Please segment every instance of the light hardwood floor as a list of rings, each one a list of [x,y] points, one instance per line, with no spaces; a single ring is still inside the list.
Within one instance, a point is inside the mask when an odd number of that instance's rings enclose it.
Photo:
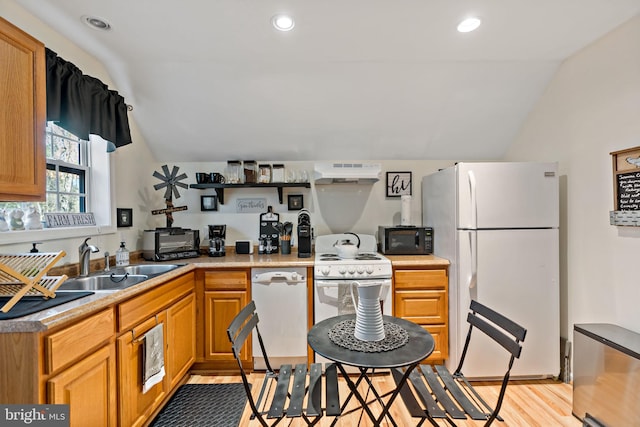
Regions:
[[[531,426],[550,427],[558,426],[571,427],[579,427],[583,424],[571,414],[572,402],[572,386],[558,381],[550,380],[533,380],[529,381],[513,381],[509,384],[500,414],[506,420],[502,422],[494,422],[493,427],[527,427]],[[415,426],[418,420],[410,417],[407,413],[402,402],[399,398],[392,406],[392,414],[398,426]],[[371,422],[363,417],[361,409],[347,416],[342,416],[336,425],[341,427],[372,426]],[[206,376],[194,375],[189,379],[189,383],[226,383],[241,382],[240,376]],[[475,388],[491,404],[496,400],[500,385],[494,382],[474,383]],[[395,386],[390,376],[379,374],[374,379],[377,388],[384,392]],[[264,377],[262,373],[251,374],[252,392],[257,394]],[[256,427],[260,425],[257,421],[249,421],[250,409],[247,405],[239,426]],[[305,425],[301,420],[295,419],[291,422],[287,418],[278,425],[297,427]],[[483,425],[483,422],[463,421],[456,424],[461,427],[475,427]],[[328,427],[334,419],[326,416],[316,425],[320,427]],[[345,396],[349,393],[345,381],[340,379],[340,395]],[[374,404],[370,406],[375,415],[380,412],[378,406]],[[447,425],[444,421],[440,421],[441,426]],[[392,425],[387,422],[382,425]]]

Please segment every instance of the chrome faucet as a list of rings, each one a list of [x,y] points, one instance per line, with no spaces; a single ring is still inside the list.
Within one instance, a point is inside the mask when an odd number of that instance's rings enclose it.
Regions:
[[[87,244],[87,241],[90,240],[90,237],[86,238],[79,248],[79,270],[80,268],[79,276],[83,277],[88,276],[90,268],[89,266],[90,258],[90,252],[93,253],[100,251],[98,248],[92,245]]]

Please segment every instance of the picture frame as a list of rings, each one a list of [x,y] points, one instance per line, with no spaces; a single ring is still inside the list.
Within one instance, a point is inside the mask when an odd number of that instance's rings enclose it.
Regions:
[[[116,216],[117,222],[117,228],[126,227],[131,227],[133,224],[132,217],[133,213],[133,209],[129,208],[117,208],[117,212]]]
[[[218,209],[218,203],[217,196],[215,195],[205,195],[201,196],[201,211],[217,211]]]
[[[386,172],[386,197],[400,197],[404,195],[412,195],[412,172],[408,171],[401,171],[397,172]]]
[[[304,208],[303,195],[301,194],[296,194],[294,195],[288,195],[288,209],[289,211],[293,211],[300,210]]]

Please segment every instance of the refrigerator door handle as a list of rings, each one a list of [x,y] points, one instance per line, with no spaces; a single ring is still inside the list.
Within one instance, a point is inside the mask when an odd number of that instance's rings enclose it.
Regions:
[[[468,178],[470,192],[471,214],[471,228],[477,229],[477,210],[476,187],[476,179],[473,170],[469,170],[467,174]]]
[[[469,244],[471,267],[471,272],[468,283],[468,288],[472,289],[476,288],[477,284],[477,269],[478,265],[477,254],[477,232],[473,231],[468,233],[469,239]]]

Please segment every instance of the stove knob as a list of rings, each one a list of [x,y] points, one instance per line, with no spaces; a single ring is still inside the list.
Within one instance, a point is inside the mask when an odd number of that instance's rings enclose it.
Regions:
[[[363,266],[359,266],[357,269],[357,273],[360,274],[364,274],[364,270],[365,271]]]
[[[330,268],[327,266],[321,268],[321,273],[325,276],[329,275],[330,271]]]
[[[338,269],[338,271],[339,273],[344,275],[346,272],[346,267],[342,266],[341,265]]]
[[[348,271],[351,274],[355,274],[355,267],[353,266],[349,266]]]
[[[368,274],[372,274],[374,270],[373,266],[367,266],[366,269],[366,273]]]

